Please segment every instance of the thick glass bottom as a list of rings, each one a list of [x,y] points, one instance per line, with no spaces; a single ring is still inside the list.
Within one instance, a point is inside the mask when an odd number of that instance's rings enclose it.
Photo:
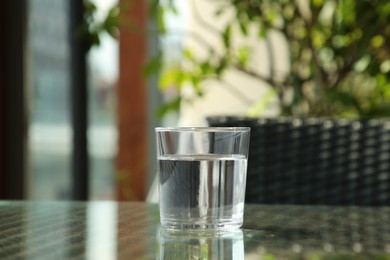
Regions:
[[[243,222],[243,218],[237,219],[220,219],[216,220],[198,219],[191,219],[185,220],[181,219],[167,218],[161,215],[161,224],[163,228],[174,230],[184,230],[182,229],[191,230],[218,230],[223,231],[234,230],[238,229],[242,226]]]

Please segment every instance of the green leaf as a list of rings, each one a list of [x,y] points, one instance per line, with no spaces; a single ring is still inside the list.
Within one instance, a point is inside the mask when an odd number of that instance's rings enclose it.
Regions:
[[[317,8],[322,6],[324,2],[324,0],[312,0],[312,5]]]
[[[170,112],[178,112],[180,108],[180,106],[182,99],[180,96],[177,97],[161,105],[157,110],[157,116],[160,118],[164,117],[164,116]]]
[[[231,34],[232,30],[231,28],[231,24],[230,24],[226,26],[225,29],[222,34],[224,47],[227,49],[231,48],[230,47],[231,41]]]
[[[374,36],[371,40],[371,45],[375,48],[379,48],[383,46],[385,42],[385,40],[383,36],[381,35],[378,35]]]
[[[323,47],[327,40],[324,33],[317,29],[312,29],[311,33],[312,35],[312,43],[315,49],[319,49]],[[305,28],[301,28],[301,30],[306,32],[306,30]],[[304,33],[302,38],[306,36]]]
[[[149,15],[152,17],[156,16],[158,12],[159,6],[159,2],[161,1],[157,0],[150,0],[149,7]]]
[[[243,47],[238,50],[237,57],[240,65],[245,68],[247,67],[250,57],[250,56],[252,53],[252,49],[248,47]]]
[[[264,14],[266,14],[265,17],[266,20],[269,25],[273,25],[277,17],[277,14],[275,12],[269,11]]]
[[[209,61],[205,61],[201,63],[199,67],[201,71],[202,74],[205,75],[206,75],[212,72],[213,69]]]
[[[111,17],[118,17],[120,13],[120,9],[119,6],[115,5],[116,6],[111,7],[108,13],[108,16]]]
[[[226,67],[226,62],[224,61],[220,62],[215,68],[215,72],[217,76],[217,77],[221,77],[221,76],[224,71]]]
[[[239,24],[242,34],[245,36],[249,35],[248,34],[248,23],[247,21],[243,21],[242,19],[239,20]]]
[[[157,14],[157,19],[158,29],[161,34],[165,34],[166,32],[166,28],[165,21],[164,16],[165,18],[165,12],[163,8],[159,8]]]
[[[88,13],[94,13],[97,9],[96,5],[90,1],[86,1],[84,4],[85,11]]]
[[[260,39],[265,39],[267,35],[267,28],[264,26],[260,26],[259,29],[258,35]]]
[[[184,49],[184,57],[189,60],[192,61],[194,61],[194,56],[191,50],[189,49]]]
[[[144,69],[144,72],[145,76],[149,77],[154,74],[159,72],[162,68],[162,54],[160,51],[156,56],[150,59],[147,63]]]
[[[159,80],[159,89],[162,91],[167,89],[172,86],[174,86],[178,88],[180,88],[183,82],[184,78],[183,72],[181,70],[177,69],[171,69],[162,73]]]
[[[276,89],[270,88],[266,93],[261,99],[256,102],[249,108],[247,112],[248,116],[253,117],[259,117],[265,110],[269,104],[276,95],[277,94],[275,90]]]
[[[204,94],[204,93],[200,85],[201,80],[199,76],[195,75],[192,75],[191,80],[192,85],[196,92],[197,96],[203,96]]]
[[[340,6],[339,11],[339,16],[343,24],[347,25],[354,24],[356,20],[356,4],[355,0],[341,0],[339,6]]]
[[[96,32],[92,32],[91,34],[90,32],[89,39],[89,44],[91,47],[94,46],[99,46],[100,44],[100,37],[98,33]]]
[[[112,14],[107,16],[102,25],[102,27],[101,29],[105,31],[111,36],[114,38],[117,38],[119,34],[119,20],[118,16],[116,16],[114,12]]]
[[[213,14],[217,17],[223,14],[225,10],[225,8],[220,8],[217,10],[215,10],[217,11]]]

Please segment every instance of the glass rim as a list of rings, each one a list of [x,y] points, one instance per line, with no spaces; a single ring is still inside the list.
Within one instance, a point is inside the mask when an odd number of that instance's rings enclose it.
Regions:
[[[249,127],[212,127],[208,126],[210,127],[155,127],[155,131],[158,132],[248,132],[252,129]]]

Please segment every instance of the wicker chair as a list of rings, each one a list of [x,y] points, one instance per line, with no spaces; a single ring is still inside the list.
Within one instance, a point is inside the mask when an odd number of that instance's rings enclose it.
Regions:
[[[256,119],[233,117],[209,117],[208,121],[210,126],[251,126],[251,139],[248,163],[248,169],[246,203],[283,204],[323,205],[362,205],[377,206],[390,205],[390,121],[384,120],[351,121],[343,120],[308,119],[288,119],[284,118],[272,119]]]

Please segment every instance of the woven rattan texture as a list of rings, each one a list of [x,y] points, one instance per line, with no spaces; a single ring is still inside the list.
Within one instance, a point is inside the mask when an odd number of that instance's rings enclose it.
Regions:
[[[248,173],[246,197],[246,202],[252,203],[326,205],[369,205],[373,206],[390,205],[390,121],[380,120],[355,121],[339,120],[278,118],[280,119],[255,119],[231,117],[215,117],[209,119],[209,125],[214,126],[251,126],[251,139],[248,163]]]

